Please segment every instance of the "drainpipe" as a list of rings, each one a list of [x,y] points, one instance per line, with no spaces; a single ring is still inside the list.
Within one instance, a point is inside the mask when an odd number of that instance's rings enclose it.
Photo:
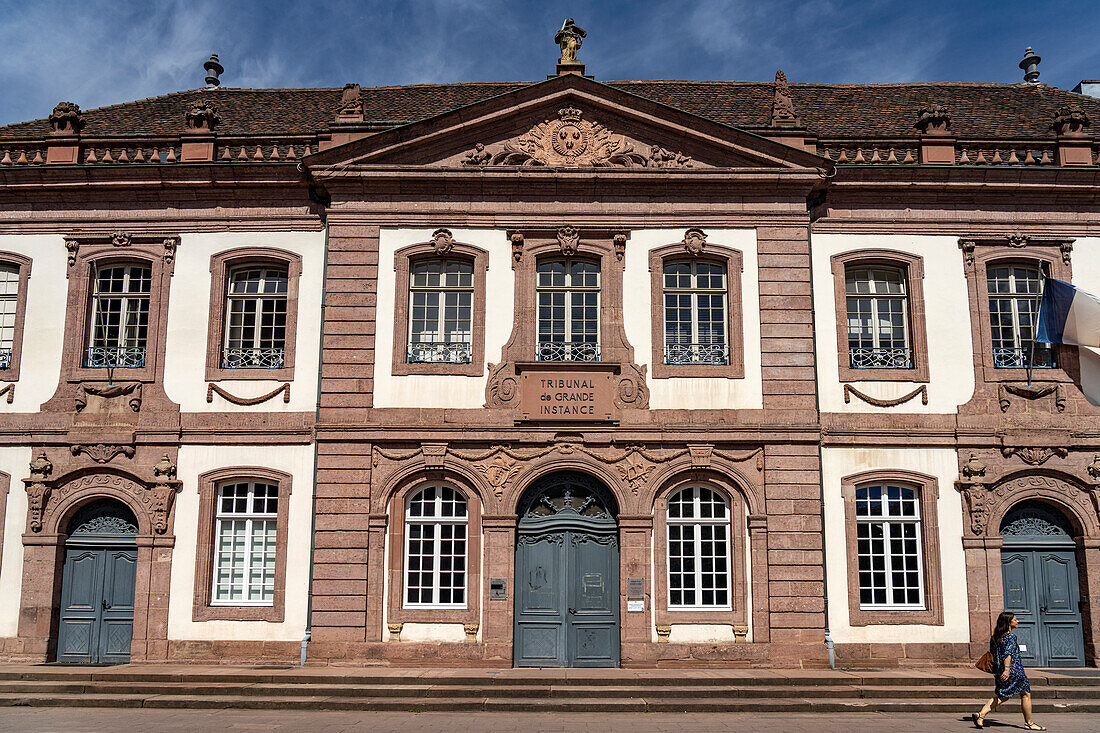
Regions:
[[[327,258],[329,246],[329,230],[326,217],[325,224],[325,235],[323,256],[322,285],[318,351],[317,384],[315,414],[315,424],[313,430],[314,459],[313,482],[310,527],[310,545],[307,593],[307,617],[303,638],[301,642],[300,665],[304,666],[307,659],[307,650],[311,635],[312,626],[314,566],[316,522],[318,462],[319,446],[316,427],[319,422],[322,388],[323,343],[326,305],[327,267],[328,262]]]
[[[834,643],[830,633],[827,558],[824,505],[825,501],[825,490],[823,468],[823,451],[822,440],[820,436],[818,442],[819,464],[819,509],[821,522],[823,588],[824,614],[825,618],[824,643],[827,648],[830,668],[836,670],[836,665]],[[816,322],[816,312],[814,306],[814,271],[812,249],[812,211],[810,211],[811,220],[807,227],[808,241],[808,249],[810,257],[811,317],[815,371],[815,406],[820,431],[821,416],[820,401],[820,378]]]

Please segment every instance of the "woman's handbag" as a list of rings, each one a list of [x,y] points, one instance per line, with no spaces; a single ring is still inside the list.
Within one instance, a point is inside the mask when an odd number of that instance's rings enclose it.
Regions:
[[[984,672],[992,674],[994,671],[994,655],[990,652],[986,651],[978,660],[975,665],[976,668]]]

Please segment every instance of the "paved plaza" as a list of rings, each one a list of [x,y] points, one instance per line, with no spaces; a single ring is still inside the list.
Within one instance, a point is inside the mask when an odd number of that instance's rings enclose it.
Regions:
[[[611,733],[618,730],[633,733],[695,733],[699,731],[737,731],[741,733],[767,733],[787,731],[846,733],[919,731],[933,733],[975,730],[970,722],[958,714],[764,714],[626,713],[598,714],[422,713],[383,713],[211,710],[148,710],[85,708],[49,708],[17,709],[0,709],[0,733],[90,733],[126,731],[155,731],[159,733],[197,733],[208,730],[223,733],[251,733],[305,731],[347,733],[362,731],[440,732],[453,733],[556,732]],[[1054,733],[1094,733],[1100,729],[1100,715],[1080,714],[1048,714],[1035,719]],[[1017,705],[1006,714],[987,720],[987,729],[1004,733],[1023,729]]]

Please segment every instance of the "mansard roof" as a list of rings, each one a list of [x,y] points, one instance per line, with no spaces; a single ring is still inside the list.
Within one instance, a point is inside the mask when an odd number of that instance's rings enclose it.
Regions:
[[[1092,120],[1100,119],[1100,100],[1046,85],[937,82],[894,84],[839,84],[793,83],[789,85],[795,109],[807,133],[824,141],[915,139],[919,133],[913,126],[919,110],[932,102],[944,106],[951,116],[951,134],[971,140],[1053,140],[1050,124],[1062,106],[1079,105]],[[314,139],[326,135],[340,105],[342,88],[274,89],[217,88],[186,91],[84,111],[83,138],[147,138],[178,137],[184,125],[184,114],[191,104],[206,100],[218,108],[218,136]],[[608,86],[730,126],[750,130],[767,130],[775,91],[774,82],[652,80],[600,82]],[[483,83],[429,84],[362,88],[365,124],[374,129],[385,129],[439,115],[529,86],[535,82],[491,82]],[[51,129],[46,118],[0,127],[0,140],[15,142],[43,140]]]

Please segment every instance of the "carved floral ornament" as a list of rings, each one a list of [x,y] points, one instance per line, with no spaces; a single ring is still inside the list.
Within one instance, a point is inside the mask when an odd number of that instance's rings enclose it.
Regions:
[[[635,149],[632,143],[595,122],[583,119],[583,111],[572,106],[559,109],[557,119],[549,119],[537,124],[518,138],[506,142],[495,153],[480,143],[466,153],[462,164],[466,166],[542,166],[572,168],[583,167],[638,167],[687,168],[693,165],[691,157],[653,145],[646,155]]]
[[[989,526],[989,520],[997,508],[1005,504],[1015,504],[1022,500],[1043,494],[1047,495],[1054,494],[1061,496],[1065,503],[1085,513],[1091,513],[1100,519],[1100,486],[1093,484],[1082,487],[1049,475],[1029,475],[1017,477],[997,484],[971,480],[984,475],[984,466],[978,462],[982,469],[981,473],[968,472],[965,465],[962,473],[965,479],[956,482],[956,489],[962,493],[970,521],[970,532],[975,536],[983,536],[994,527]],[[1094,480],[1100,477],[1100,455],[1088,469]],[[973,453],[968,465],[976,460]]]
[[[52,135],[75,135],[83,128],[84,122],[80,108],[77,104],[63,100],[55,106],[48,119],[52,128]]]
[[[697,256],[703,253],[706,245],[707,234],[702,229],[696,228],[690,228],[685,233],[682,243],[686,251],[693,256]]]
[[[109,244],[110,246],[119,248],[130,247],[135,243],[135,235],[127,232],[114,232],[105,234],[74,235],[65,237],[64,242],[67,252],[67,264],[69,268],[75,266],[81,246]],[[161,255],[165,264],[169,265],[173,263],[180,240],[179,236],[158,236],[146,237],[139,235],[141,241],[146,242],[159,240],[162,250]]]
[[[1032,247],[1044,247],[1057,246],[1063,263],[1068,266],[1071,261],[1074,239],[1068,238],[1042,238],[1019,232],[1014,232],[995,237],[966,237],[958,239],[958,244],[963,254],[965,263],[968,267],[974,265],[976,260],[975,253],[977,246],[984,246],[1009,247],[1015,249],[1022,249]]]
[[[70,447],[70,451],[73,456],[85,455],[97,463],[104,464],[108,463],[119,455],[123,455],[127,458],[133,458],[136,449],[130,445],[105,444],[101,443],[92,445],[84,444],[75,444]]]
[[[652,451],[636,444],[620,449],[613,447],[594,449],[575,442],[563,442],[550,446],[526,448],[513,448],[504,444],[481,450],[453,448],[443,444],[424,444],[417,448],[408,450],[391,450],[375,445],[372,456],[372,467],[377,468],[383,460],[395,463],[403,463],[422,456],[429,468],[443,468],[447,457],[453,457],[468,463],[485,478],[498,500],[502,500],[505,492],[526,463],[554,453],[564,456],[582,454],[613,467],[635,496],[639,494],[656,466],[692,453],[693,468],[705,467],[713,456],[735,463],[744,462],[754,459],[757,472],[763,471],[763,450],[759,448],[740,453],[705,446],[704,459],[697,458],[700,446],[675,450]]]
[[[191,105],[186,113],[185,118],[187,128],[192,131],[197,132],[210,132],[220,122],[220,118],[215,107],[209,101],[201,101]]]
[[[432,233],[431,243],[436,254],[442,256],[448,254],[453,248],[455,242],[451,231],[445,228],[441,228]]]

